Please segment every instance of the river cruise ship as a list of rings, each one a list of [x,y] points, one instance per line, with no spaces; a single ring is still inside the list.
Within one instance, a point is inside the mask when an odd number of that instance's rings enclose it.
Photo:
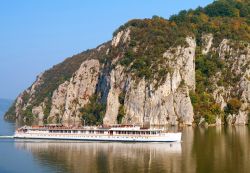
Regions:
[[[91,141],[105,141],[110,142],[114,141],[123,142],[181,142],[181,133],[179,132],[175,133],[165,132],[164,129],[144,128],[139,127],[141,126],[130,126],[130,125],[106,127],[89,126],[89,127],[86,126],[78,128],[74,127],[67,127],[60,125],[52,125],[48,126],[24,126],[16,130],[15,135],[14,133],[14,138],[19,139],[37,139],[68,140]]]

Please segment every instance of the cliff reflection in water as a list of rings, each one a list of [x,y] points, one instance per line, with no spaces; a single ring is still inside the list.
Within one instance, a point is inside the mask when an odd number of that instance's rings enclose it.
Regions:
[[[182,136],[183,143],[87,143],[73,142],[51,141],[15,141],[16,148],[32,153],[37,163],[44,167],[48,167],[56,172],[69,172],[73,173],[78,172],[89,172],[93,173],[98,172],[112,172],[116,173],[135,172],[143,173],[148,172],[156,173],[160,172],[183,173],[181,172],[190,173],[248,173],[250,169],[250,129],[246,126],[218,127],[200,128],[186,127],[182,129],[183,137]]]
[[[26,150],[32,153],[42,165],[53,165],[54,169],[59,172],[113,172],[117,173],[122,172],[160,172],[158,171],[167,172],[181,172],[180,167],[176,165],[181,158],[181,143],[91,143],[71,142],[71,143],[59,141],[33,141],[17,140],[15,143],[16,148]]]
[[[211,127],[207,129],[202,128],[198,128],[194,129],[195,135],[193,143],[192,152],[192,157],[195,158],[195,162],[197,166],[196,168],[196,172],[215,172],[224,173],[222,172],[229,173],[248,173],[250,169],[250,138],[249,127],[245,126],[231,126],[227,127]]]

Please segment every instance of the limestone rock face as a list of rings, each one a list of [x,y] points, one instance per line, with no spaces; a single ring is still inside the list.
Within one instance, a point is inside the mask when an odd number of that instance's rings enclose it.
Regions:
[[[231,73],[228,80],[223,86],[214,85],[215,91],[214,89],[213,95],[217,103],[220,104],[222,111],[226,108],[228,101],[233,98],[237,98],[242,104],[240,109],[237,114],[232,115],[228,115],[227,120],[229,124],[242,125],[248,124],[248,118],[250,109],[250,102],[249,98],[250,94],[250,82],[249,78],[250,70],[250,45],[245,43],[244,47],[238,47],[238,43],[225,39],[220,43],[219,47],[214,49],[214,52],[218,52],[219,56],[223,61],[227,70]],[[222,73],[218,73],[216,79],[214,79],[214,84],[222,77]],[[229,80],[233,78],[233,82]]]
[[[173,73],[171,77],[172,79],[171,86],[173,91],[175,91],[178,87],[182,80],[190,89],[195,89],[195,65],[194,61],[195,57],[196,43],[194,38],[188,37],[186,39],[188,46],[184,47],[179,46],[176,48],[171,48],[165,52],[163,56],[168,59],[169,66],[171,67],[174,72]]]
[[[61,120],[65,110],[65,102],[67,94],[67,88],[69,84],[68,80],[58,87],[58,89],[53,92],[52,101],[52,105],[49,117],[48,116],[48,121],[53,123],[57,123],[58,121],[56,120]]]
[[[125,105],[126,115],[123,123],[126,124],[134,124],[132,123],[143,125],[148,125],[146,124],[155,125],[164,125],[168,124],[173,125],[177,125],[178,123],[182,123],[187,125],[191,125],[193,121],[193,108],[189,97],[187,88],[179,88],[176,92],[172,92],[171,89],[170,80],[166,80],[166,81],[163,85],[159,86],[157,90],[153,91],[149,83],[148,86],[144,80],[143,80],[138,83],[135,87],[135,83],[131,83],[131,84],[126,94],[125,101]]]
[[[44,112],[45,106],[43,102],[42,104],[36,107],[33,107],[32,110],[33,115],[34,115],[39,118],[37,119],[40,121],[42,121],[44,117]]]
[[[176,125],[180,122],[184,124],[191,125],[193,121],[193,109],[189,95],[189,91],[195,89],[195,70],[194,59],[196,44],[194,39],[190,37],[186,39],[188,46],[184,48],[180,46],[177,48],[172,48],[162,55],[168,60],[169,66],[171,66],[173,70],[173,74],[169,73],[166,78],[165,82],[156,88],[153,83],[149,83],[143,79],[138,82],[130,76],[123,76],[122,67],[119,66],[112,71],[111,74],[110,90],[107,101],[107,111],[104,120],[104,124],[113,124],[117,123],[116,119],[120,104],[118,99],[121,92],[125,92],[125,101],[124,105],[125,111],[125,116],[122,123],[127,124],[136,124],[145,125],[149,124],[154,125],[162,125],[167,124]],[[172,53],[171,49],[175,49],[175,53]]]
[[[212,47],[213,36],[210,32],[209,34],[204,34],[202,37],[202,47],[203,45],[202,50],[202,54],[206,54],[210,51],[211,45]]]
[[[130,31],[130,30],[128,27],[125,31],[121,31],[116,34],[112,40],[111,46],[112,45],[113,47],[117,47],[120,42],[125,43],[130,40],[130,35],[129,37]]]
[[[25,106],[23,102],[24,102],[22,98],[24,94],[25,93],[22,93],[17,97],[16,102],[14,106],[15,106],[15,116],[16,118],[20,118],[22,115],[21,114],[22,110],[26,107]]]
[[[115,68],[115,69],[111,71],[110,78],[110,89],[108,94],[107,101],[106,113],[103,121],[104,121],[105,124],[116,124],[117,122],[117,117],[119,109],[120,104],[119,101],[119,96],[122,91],[123,85],[124,87],[124,82],[123,77],[124,79],[123,67],[119,65]]]
[[[30,104],[30,103],[35,96],[35,94],[34,96],[36,90],[43,82],[43,73],[39,74],[41,75],[38,75],[36,80],[32,85],[31,87],[27,89],[18,96],[15,103],[14,102],[15,113],[15,117],[17,118],[21,118],[23,117],[22,112],[27,109],[27,108]],[[31,109],[34,109],[34,113],[39,116],[39,119],[43,119],[43,111],[41,106],[40,106]],[[23,99],[27,99],[27,101],[25,100]],[[42,103],[41,104],[42,106]],[[32,111],[33,113],[33,110]]]
[[[27,92],[31,95],[33,95],[35,92],[38,86],[39,87],[43,82],[43,73],[41,73],[41,74],[37,76],[37,79],[33,84],[30,89],[29,88]],[[29,98],[32,99],[32,97]]]
[[[226,94],[225,89],[224,87],[220,87],[216,86],[218,87],[214,90],[213,94],[214,100],[215,98],[216,103],[220,104],[221,110],[223,110],[227,105],[227,104],[224,99],[223,96],[223,95],[225,95]],[[229,94],[228,92],[227,95]],[[222,96],[222,92],[223,94]]]
[[[190,98],[188,94],[188,90],[184,91],[181,90],[177,92],[176,91],[174,101],[175,105],[175,109],[177,114],[180,119],[184,124],[191,125],[193,121],[193,115],[194,117],[193,110],[193,109]]]
[[[130,43],[137,44],[136,40],[132,40],[131,28],[127,28],[117,33],[111,41],[104,44],[89,52],[87,57],[82,61],[72,73],[58,82],[52,92],[48,92],[46,96],[34,103],[34,99],[42,84],[45,84],[43,74],[39,75],[33,85],[17,97],[14,107],[16,118],[22,117],[23,110],[31,110],[32,114],[39,120],[47,120],[48,123],[79,124],[82,117],[81,110],[89,103],[92,96],[98,96],[99,102],[106,106],[106,110],[103,123],[109,125],[118,123],[118,114],[123,117],[121,123],[125,124],[154,125],[176,125],[180,124],[187,125],[192,125],[194,118],[194,112],[190,96],[190,92],[196,90],[195,67],[195,54],[197,49],[196,38],[188,36],[185,41],[186,45],[179,45],[171,47],[161,53],[159,59],[165,63],[161,67],[166,67],[166,73],[161,81],[157,81],[157,77],[149,80],[142,77],[135,76],[134,72],[129,69],[134,63],[124,67],[120,62],[125,56],[125,50]],[[216,54],[224,63],[226,70],[218,72],[212,79],[212,95],[216,103],[220,105],[221,110],[225,109],[229,100],[235,98],[239,99],[242,104],[239,110],[236,114],[230,114],[225,117],[228,123],[238,125],[247,124],[249,115],[250,105],[250,44],[238,48],[236,43],[226,39],[221,40],[220,46],[215,46],[213,42],[214,38],[213,34],[205,33],[202,35],[201,53],[205,56],[212,54]],[[226,72],[232,76],[233,81],[219,85],[219,81]],[[216,125],[221,125],[224,120],[216,116]],[[137,45],[130,50],[136,53],[141,48]],[[204,117],[201,117],[201,123],[206,124]],[[121,104],[120,96],[124,97]]]
[[[221,118],[218,118],[217,116],[215,124],[217,126],[223,125],[222,124]]]
[[[71,121],[78,122],[80,121],[79,117],[80,113],[79,109],[83,107],[84,105],[88,103],[89,99],[95,92],[98,81],[99,72],[100,68],[100,64],[98,60],[92,60],[88,60],[83,63],[70,80],[69,85],[68,83],[66,93],[62,92],[62,94],[58,96],[60,97],[64,97],[65,95],[65,104],[63,117],[62,121],[65,122]]]
[[[248,124],[248,116],[246,112],[244,111],[239,111],[238,115],[236,116],[235,125],[244,125]]]

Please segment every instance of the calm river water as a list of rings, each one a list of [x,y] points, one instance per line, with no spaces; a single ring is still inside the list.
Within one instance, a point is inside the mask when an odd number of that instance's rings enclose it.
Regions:
[[[190,127],[182,129],[183,135],[183,143],[97,143],[75,142],[41,141],[5,140],[0,139],[0,173],[37,173],[50,172],[55,173],[59,172],[66,173],[134,173],[162,173],[168,172],[175,173],[250,173],[250,128],[243,126],[244,127],[200,128],[194,128]],[[13,135],[16,124],[2,121],[1,115],[0,126],[0,135]]]

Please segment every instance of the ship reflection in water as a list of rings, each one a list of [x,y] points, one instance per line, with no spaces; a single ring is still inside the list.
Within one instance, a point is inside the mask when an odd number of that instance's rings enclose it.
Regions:
[[[41,173],[45,172],[68,173],[127,173],[125,172],[148,173],[168,172],[175,173],[249,173],[250,167],[250,126],[232,126],[227,127],[220,127],[198,128],[186,127],[182,129],[182,143],[96,143],[60,141],[38,141],[26,140],[4,141],[0,142],[0,172],[26,173],[31,172]]]
[[[180,168],[175,165],[181,158],[182,152],[181,143],[112,143],[78,142],[46,141],[28,140],[15,140],[15,147],[18,149],[25,150],[31,152],[36,159],[43,165],[53,165],[53,169],[57,172],[111,172],[117,173],[122,172],[180,172]]]

